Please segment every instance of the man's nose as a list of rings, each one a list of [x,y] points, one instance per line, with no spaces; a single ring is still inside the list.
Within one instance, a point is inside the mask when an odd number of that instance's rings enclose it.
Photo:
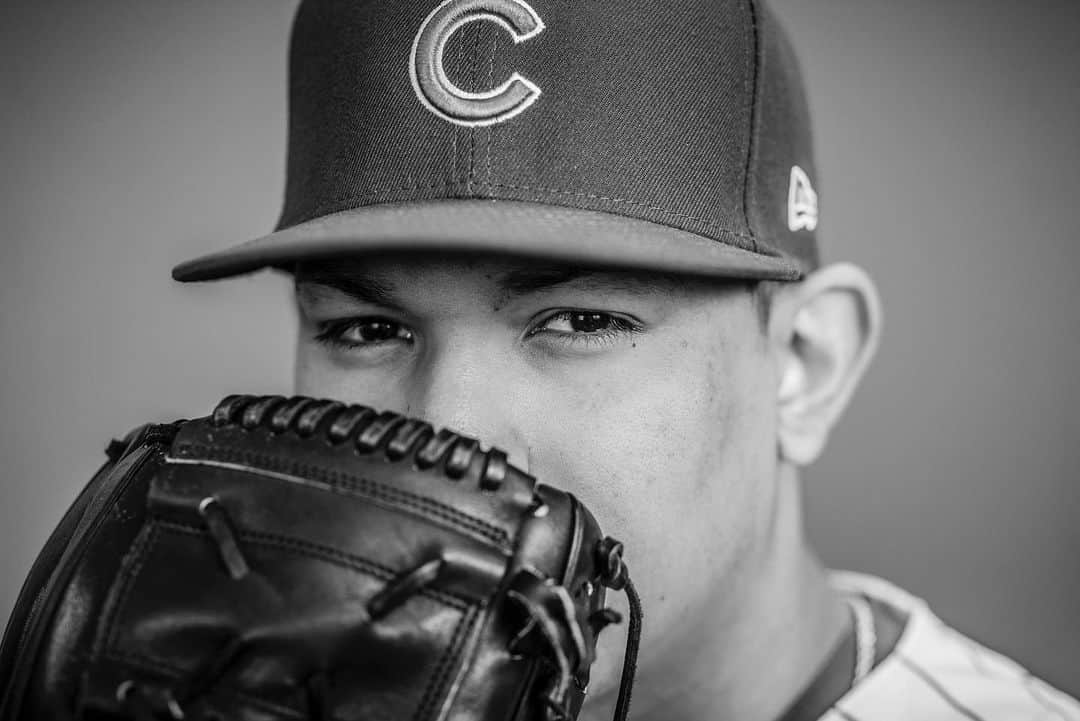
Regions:
[[[438,427],[444,427],[479,440],[486,447],[497,447],[506,453],[511,463],[528,472],[529,461],[528,446],[520,425],[521,403],[514,403],[520,390],[520,382],[506,360],[493,350],[478,342],[471,343],[465,339],[431,349],[417,366],[405,395],[410,416],[423,418]]]

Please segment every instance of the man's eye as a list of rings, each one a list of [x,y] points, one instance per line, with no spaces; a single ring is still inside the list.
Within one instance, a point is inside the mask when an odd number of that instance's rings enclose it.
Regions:
[[[414,339],[413,332],[399,323],[385,318],[354,318],[331,321],[326,321],[318,324],[319,331],[314,339],[324,344],[348,348],[368,347],[395,341],[400,341],[411,344]]]
[[[564,338],[570,341],[585,341],[612,340],[619,335],[638,332],[642,329],[640,325],[630,320],[610,313],[581,310],[566,310],[550,315],[528,334],[532,336],[544,334]]]

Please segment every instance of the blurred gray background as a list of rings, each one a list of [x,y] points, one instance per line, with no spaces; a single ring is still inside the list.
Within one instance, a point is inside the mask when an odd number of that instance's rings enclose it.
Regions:
[[[773,0],[803,59],[815,120],[824,201],[822,229],[826,258],[855,260],[875,274],[884,297],[888,322],[880,355],[824,458],[807,477],[811,532],[829,564],[883,575],[927,598],[941,616],[1071,693],[1080,696],[1080,486],[1077,482],[1080,324],[1074,305],[1080,277],[1080,149],[1080,3],[1049,1]],[[103,0],[88,2],[5,3],[0,13],[0,204],[3,232],[0,248],[0,451],[5,467],[0,499],[0,618],[5,618],[34,555],[74,495],[101,461],[105,440],[141,422],[202,415],[227,391],[277,391],[290,385],[293,323],[285,281],[269,275],[186,288],[168,279],[174,262],[267,231],[275,221],[283,185],[286,42],[295,0]]]

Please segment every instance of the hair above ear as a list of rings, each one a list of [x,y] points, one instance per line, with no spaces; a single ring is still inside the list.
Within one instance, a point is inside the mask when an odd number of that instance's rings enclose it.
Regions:
[[[881,302],[876,287],[868,274],[853,263],[837,263],[818,268],[800,282],[778,287],[773,294],[768,331],[770,344],[777,359],[778,377],[777,391],[778,449],[782,459],[798,466],[807,466],[820,457],[831,430],[843,412],[876,351],[882,328]]]

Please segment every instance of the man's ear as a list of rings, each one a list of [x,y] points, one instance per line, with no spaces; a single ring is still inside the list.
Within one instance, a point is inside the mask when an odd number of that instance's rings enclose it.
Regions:
[[[831,429],[843,411],[877,348],[882,322],[881,303],[874,283],[862,269],[846,262],[818,268],[800,282],[780,285],[772,299],[769,319],[769,340],[777,361],[778,450],[781,458],[797,466],[807,466],[821,455]]]

